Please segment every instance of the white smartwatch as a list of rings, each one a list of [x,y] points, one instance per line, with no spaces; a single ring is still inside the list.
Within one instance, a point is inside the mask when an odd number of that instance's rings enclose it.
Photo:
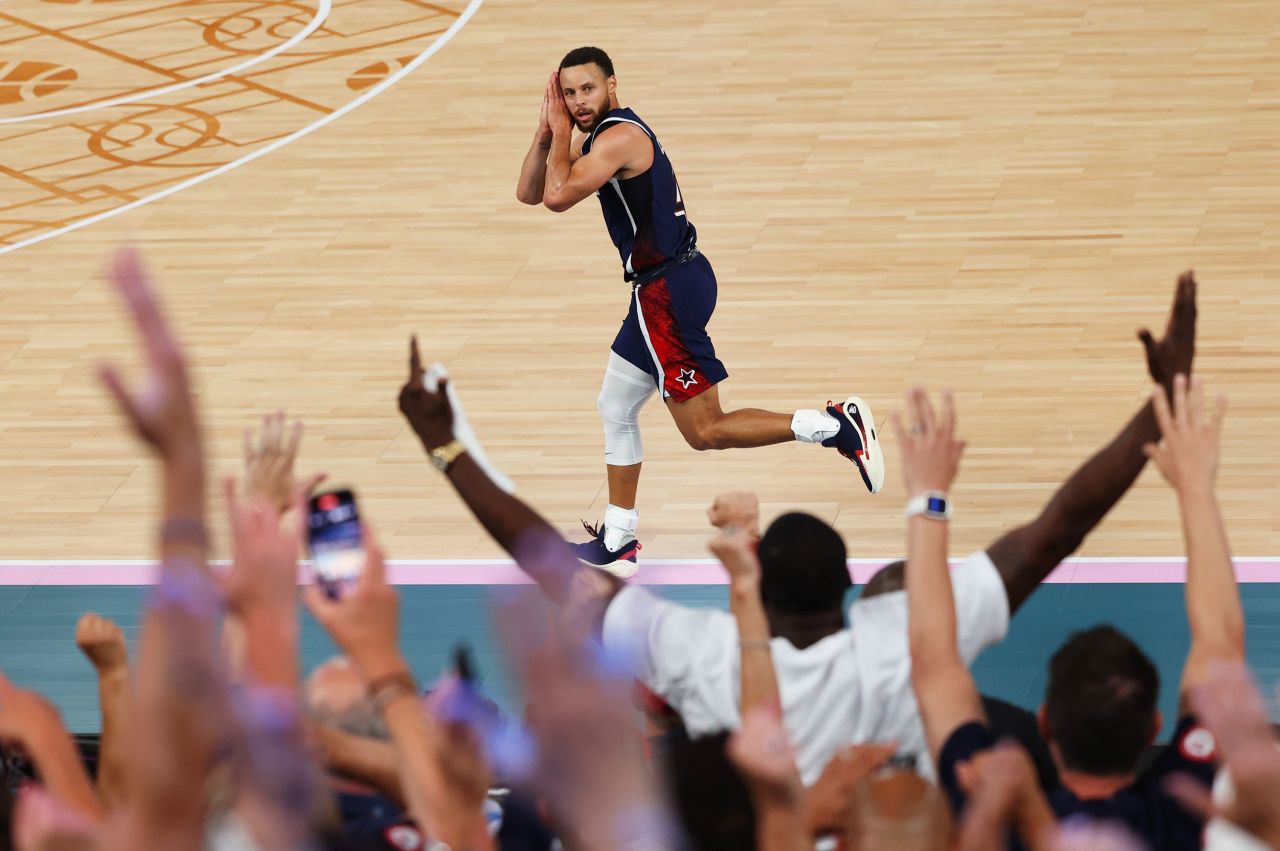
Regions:
[[[909,500],[904,513],[906,517],[923,516],[930,519],[945,521],[950,519],[952,514],[950,502],[946,493],[939,491],[926,491]]]

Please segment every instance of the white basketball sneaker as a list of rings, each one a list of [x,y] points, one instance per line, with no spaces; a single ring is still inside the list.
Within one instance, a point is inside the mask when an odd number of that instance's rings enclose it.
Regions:
[[[869,405],[860,397],[850,396],[841,404],[827,403],[826,412],[839,421],[840,429],[836,435],[823,441],[822,445],[836,448],[839,453],[853,462],[857,468],[868,491],[873,494],[878,493],[884,484],[885,466],[882,449],[877,436],[875,419]]]

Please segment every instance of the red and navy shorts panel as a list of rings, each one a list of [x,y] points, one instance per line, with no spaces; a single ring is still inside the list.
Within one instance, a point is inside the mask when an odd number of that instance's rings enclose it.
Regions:
[[[710,263],[700,256],[675,268],[667,275],[634,288],[629,312],[612,346],[612,350],[627,361],[650,374],[662,395],[680,402],[693,398],[728,377],[727,370],[717,357],[706,327],[714,311],[717,298],[717,285]]]

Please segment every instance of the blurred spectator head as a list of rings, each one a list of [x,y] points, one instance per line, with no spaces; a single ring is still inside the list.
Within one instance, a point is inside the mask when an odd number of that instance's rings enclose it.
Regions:
[[[382,715],[367,693],[367,685],[362,675],[345,656],[334,656],[319,665],[307,679],[304,689],[306,707],[312,718],[349,734],[382,740],[390,740],[390,734]]]
[[[1104,625],[1073,634],[1051,659],[1045,705],[1041,708],[1041,728],[1064,769],[1100,776],[1126,775],[1134,771],[1139,759],[1160,728],[1160,718],[1156,707],[1160,683],[1154,664],[1132,640],[1113,627]]]
[[[845,545],[838,533],[826,523],[811,515],[797,512],[782,515],[771,524],[761,539],[758,550],[761,567],[761,597],[766,607],[778,614],[802,615],[840,611],[844,595],[852,583],[848,571]]]
[[[882,770],[858,785],[851,813],[848,839],[855,848],[893,848],[897,851],[945,851],[949,846],[951,821],[948,802],[940,789],[913,771],[903,768],[888,768]]]

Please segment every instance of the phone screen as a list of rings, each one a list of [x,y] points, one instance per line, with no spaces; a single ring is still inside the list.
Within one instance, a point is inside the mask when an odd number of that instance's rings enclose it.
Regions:
[[[365,562],[361,525],[354,494],[351,490],[344,489],[315,495],[310,499],[308,537],[314,571],[318,581],[332,597],[339,596],[344,586],[354,584],[361,575]]]

